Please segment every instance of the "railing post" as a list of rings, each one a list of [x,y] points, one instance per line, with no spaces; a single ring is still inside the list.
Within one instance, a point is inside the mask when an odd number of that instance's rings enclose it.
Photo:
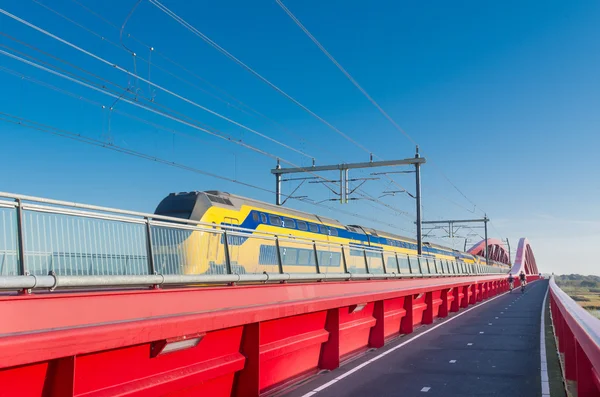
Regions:
[[[24,238],[24,218],[21,199],[16,199],[17,207],[16,206],[17,216],[17,229],[18,245],[19,267],[19,275],[26,275],[27,271],[26,261],[25,257]]]
[[[313,241],[313,247],[315,258],[315,262],[316,270],[317,274],[320,274],[320,266],[319,262],[317,246],[315,241]]]
[[[410,257],[407,253],[407,258],[409,269],[409,273],[411,274],[413,273],[412,268]]]
[[[396,262],[398,273],[398,274],[402,274],[397,253],[394,253],[394,255]]]
[[[386,267],[384,252],[382,251],[381,255],[382,261],[382,266],[384,275],[385,274],[387,274],[387,265]]]
[[[346,258],[345,250],[343,245],[341,245],[341,249],[343,265],[344,273],[348,273],[347,263]]]
[[[363,249],[363,254],[365,262],[365,267],[367,275],[368,274],[370,273],[370,269],[369,268],[367,254],[365,249]]]
[[[149,275],[155,275],[155,270],[153,254],[153,248],[151,230],[150,219],[145,217],[146,229],[146,248],[148,260],[148,269]]]
[[[419,273],[422,275],[423,274],[421,262],[421,258],[419,255],[417,258],[417,262],[419,270]]]
[[[224,243],[224,247],[225,253],[224,251],[225,256],[226,274],[232,274],[231,264],[229,248],[228,236],[226,231],[223,232]]]
[[[276,251],[277,255],[277,259],[279,271],[280,274],[283,274],[283,267],[281,254],[279,240],[277,236],[275,238]]]

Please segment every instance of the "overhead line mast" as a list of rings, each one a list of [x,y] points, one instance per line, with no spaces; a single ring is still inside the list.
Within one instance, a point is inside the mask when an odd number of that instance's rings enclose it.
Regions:
[[[418,254],[422,255],[421,200],[421,195],[420,166],[426,163],[426,159],[420,156],[418,147],[417,145],[415,157],[411,158],[382,161],[373,161],[371,156],[370,162],[348,163],[342,163],[330,165],[323,165],[317,166],[313,164],[311,167],[282,168],[278,161],[276,167],[270,171],[275,177],[275,204],[279,206],[285,204],[282,201],[282,176],[287,174],[308,173],[315,175],[320,172],[333,171],[339,170],[340,174],[340,181],[329,181],[335,183],[339,183],[339,193],[334,191],[335,194],[339,195],[340,203],[346,203],[354,199],[349,196],[355,191],[349,189],[349,169],[361,169],[410,165],[414,165],[416,189],[415,197],[416,205],[416,213],[417,235]],[[306,180],[309,178],[294,178],[294,180]]]

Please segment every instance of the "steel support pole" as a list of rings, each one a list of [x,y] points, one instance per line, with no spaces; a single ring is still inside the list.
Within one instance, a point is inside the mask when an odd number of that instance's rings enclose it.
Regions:
[[[416,192],[416,220],[418,255],[422,255],[422,230],[421,207],[421,192],[420,169],[420,163],[416,161],[415,166]],[[415,158],[420,158],[417,145],[416,151]]]
[[[488,231],[487,227],[488,219],[486,214],[484,217],[484,221],[485,239],[485,251],[486,265],[489,266],[489,257],[488,238]]]
[[[348,197],[349,185],[349,180],[348,182],[349,176],[349,171],[350,170],[346,169],[344,171],[345,177],[344,175],[345,190],[346,194],[345,195],[345,203],[347,204],[349,201]]]
[[[345,184],[344,178],[345,174],[344,170],[340,170],[340,202],[341,204],[345,203],[345,198],[347,194],[347,192],[345,188],[346,185]]]
[[[276,188],[275,186],[276,194],[276,205],[280,206],[281,204],[282,206],[281,195],[281,184],[282,174],[278,173],[275,174],[276,184]],[[278,159],[276,169],[280,169],[281,167]]]

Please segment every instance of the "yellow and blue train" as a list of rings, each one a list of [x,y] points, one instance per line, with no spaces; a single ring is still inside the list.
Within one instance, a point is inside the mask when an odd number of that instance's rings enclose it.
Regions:
[[[182,226],[175,228],[164,225],[163,229],[152,231],[153,244],[158,253],[155,268],[163,274],[214,274],[225,273],[227,262],[234,273],[259,273],[263,272],[314,273],[317,267],[321,273],[360,272],[380,273],[386,271],[415,272],[417,264],[408,257],[417,255],[416,240],[357,225],[344,225],[336,220],[218,191],[195,192],[173,193],[162,200],[154,213],[160,215],[196,221],[205,226],[201,229]],[[442,266],[445,272],[458,272],[449,267],[460,264],[485,266],[485,259],[438,245],[424,243],[423,256],[431,259],[432,264],[421,264],[418,271],[434,273],[433,266]],[[509,271],[509,265],[494,263],[485,272]],[[222,232],[227,230],[227,239]]]

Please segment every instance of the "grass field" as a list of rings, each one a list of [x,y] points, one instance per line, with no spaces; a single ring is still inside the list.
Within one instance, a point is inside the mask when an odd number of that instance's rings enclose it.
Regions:
[[[554,277],[558,286],[573,299],[578,302],[581,306],[589,311],[598,318],[600,318],[600,277],[596,276],[566,275]]]

